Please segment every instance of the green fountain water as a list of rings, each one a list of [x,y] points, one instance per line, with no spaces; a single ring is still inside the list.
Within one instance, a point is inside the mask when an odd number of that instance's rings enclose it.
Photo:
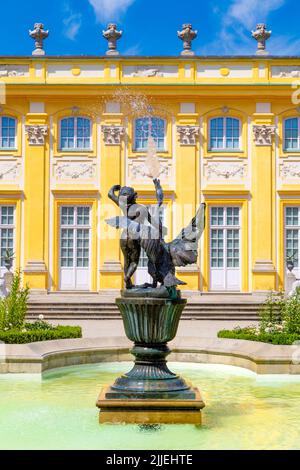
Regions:
[[[0,375],[0,449],[162,449],[166,450],[185,449],[298,449],[300,438],[300,409],[299,405],[300,385],[300,377],[290,376],[260,376],[245,370],[228,366],[171,363],[171,368],[193,382],[200,389],[206,404],[203,414],[203,426],[177,425],[146,427],[135,425],[98,425],[98,411],[95,406],[95,398],[103,385],[113,382],[116,377],[129,369],[129,363],[107,363],[105,364],[67,368],[45,373],[42,378],[34,375]]]

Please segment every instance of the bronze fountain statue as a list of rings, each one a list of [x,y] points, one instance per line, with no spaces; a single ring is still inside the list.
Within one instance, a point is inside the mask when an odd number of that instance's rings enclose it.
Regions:
[[[176,277],[175,268],[197,262],[198,242],[204,229],[205,221],[205,204],[201,204],[190,224],[173,240],[168,243],[164,240],[166,229],[163,225],[160,216],[160,211],[164,198],[159,178],[153,178],[157,202],[154,215],[142,204],[137,203],[137,194],[133,188],[119,185],[113,186],[109,192],[109,198],[120,207],[123,215],[106,220],[109,225],[122,230],[120,243],[124,258],[124,276],[125,286],[116,302],[122,316],[126,335],[134,344],[131,353],[136,357],[132,370],[118,378],[111,386],[105,388],[98,398],[97,405],[100,409],[100,423],[117,422],[146,424],[169,423],[201,423],[201,409],[205,406],[198,389],[194,388],[181,377],[171,372],[167,366],[166,356],[171,352],[166,343],[175,338],[180,318],[187,301],[182,298],[176,286],[186,284]],[[148,271],[154,283],[140,286],[134,286],[131,279],[137,269],[142,247],[148,258]]]
[[[159,209],[163,203],[164,197],[162,188],[159,179],[154,179],[157,203],[156,217],[152,217],[148,210],[145,206],[136,203],[137,195],[134,188],[128,187],[113,186],[109,192],[109,196],[121,209],[124,215],[106,220],[108,224],[114,227],[123,229],[120,243],[124,258],[124,278],[126,289],[130,290],[134,288],[131,278],[137,269],[140,257],[141,247],[145,250],[148,258],[148,271],[153,280],[152,288],[156,289],[159,282],[173,300],[177,298],[176,286],[186,284],[175,276],[175,267],[185,266],[196,262],[198,254],[198,243],[205,225],[205,204],[201,204],[195,216],[187,227],[183,229],[177,237],[169,243],[164,242],[164,230],[159,214]],[[155,297],[160,296],[165,292],[163,288],[158,291],[150,291]],[[141,286],[140,291],[135,290],[134,294],[146,294],[141,289],[148,286]],[[145,226],[145,219],[149,224]],[[115,195],[118,190],[120,195]],[[132,296],[133,292],[127,294]]]

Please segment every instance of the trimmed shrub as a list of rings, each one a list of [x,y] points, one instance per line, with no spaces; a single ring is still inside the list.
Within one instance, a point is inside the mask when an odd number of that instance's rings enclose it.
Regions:
[[[294,333],[284,333],[286,332],[278,333],[266,333],[260,332],[257,334],[249,328],[240,328],[242,329],[230,330],[222,330],[218,332],[218,337],[221,338],[236,339],[243,340],[256,341],[273,344],[282,345],[291,345],[300,340],[300,334]]]
[[[45,329],[25,330],[25,329],[21,331],[17,329],[5,331],[0,331],[0,340],[7,344],[24,344],[34,342],[50,340],[64,339],[81,338],[82,336],[82,332],[81,327],[77,326],[63,326],[59,325],[51,329]]]

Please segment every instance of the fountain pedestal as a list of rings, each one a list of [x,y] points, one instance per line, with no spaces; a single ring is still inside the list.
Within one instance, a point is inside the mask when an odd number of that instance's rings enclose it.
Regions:
[[[97,405],[100,409],[100,422],[152,424],[157,423],[178,423],[201,424],[201,409],[205,406],[199,391],[179,376],[170,371],[167,365],[166,357],[171,352],[167,345],[176,335],[180,318],[186,303],[185,299],[170,300],[166,298],[136,297],[126,297],[115,300],[122,316],[126,335],[135,344],[131,351],[135,358],[134,367],[127,373],[116,379],[114,383],[103,390],[98,398]]]

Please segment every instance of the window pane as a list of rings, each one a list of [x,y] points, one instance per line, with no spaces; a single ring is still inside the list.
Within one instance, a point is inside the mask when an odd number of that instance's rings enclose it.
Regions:
[[[3,148],[15,148],[16,146],[15,138],[16,134],[16,119],[7,117],[4,117],[0,118],[0,127],[1,125],[0,134],[1,132],[0,147]]]
[[[146,150],[148,146],[148,141],[150,134],[150,127],[151,129],[151,135],[153,138],[157,149],[161,150],[165,150],[165,122],[163,119],[154,117],[150,118],[140,118],[135,120],[135,149],[140,150]]]
[[[289,118],[291,119],[286,119],[284,124],[285,136],[284,143],[286,151],[287,150],[295,150],[299,149],[299,122],[298,118]]]

